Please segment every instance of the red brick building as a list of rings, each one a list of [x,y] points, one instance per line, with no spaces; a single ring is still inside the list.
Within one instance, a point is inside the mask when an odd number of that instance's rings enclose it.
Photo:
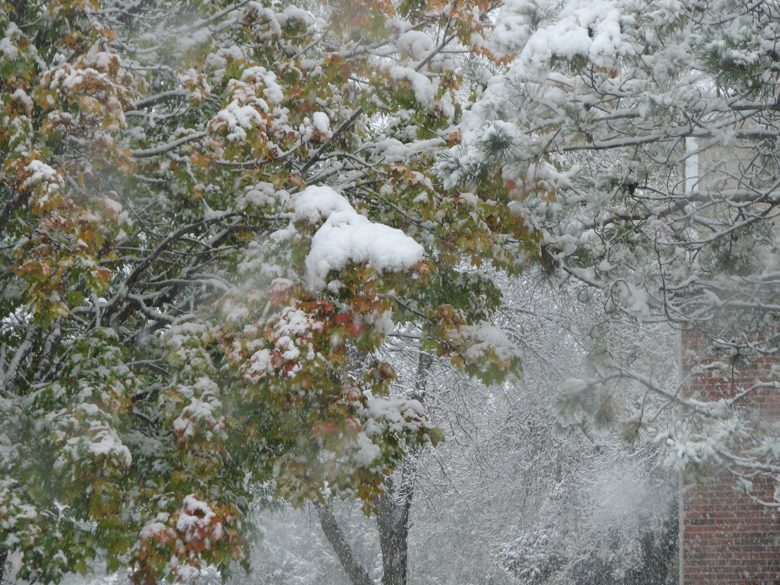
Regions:
[[[680,585],[780,585],[780,509],[769,508],[755,503],[736,489],[735,477],[727,471],[722,470],[704,482],[682,478],[680,499]],[[777,359],[764,357],[752,358],[739,358],[730,372],[716,376],[709,372],[690,377],[687,386],[688,394],[704,400],[732,398],[742,389],[752,386],[755,380],[767,380],[770,368],[778,363]],[[712,354],[711,342],[701,334],[682,333],[682,373],[687,376],[696,361],[700,364],[706,364],[716,360],[725,361],[723,357]],[[741,401],[742,406],[756,409],[768,420],[780,420],[780,391],[773,388],[760,388]],[[765,479],[754,482],[755,492],[760,498],[771,501],[777,483]]]

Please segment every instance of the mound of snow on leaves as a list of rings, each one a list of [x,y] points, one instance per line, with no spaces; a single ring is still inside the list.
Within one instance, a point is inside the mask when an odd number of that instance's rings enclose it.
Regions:
[[[408,270],[424,258],[424,248],[400,230],[376,223],[359,214],[343,196],[327,186],[310,186],[300,193],[295,201],[292,223],[302,220],[312,224],[325,220],[312,238],[311,249],[305,261],[310,287],[317,289],[324,288],[329,271],[343,269],[350,263],[367,263],[379,272],[387,271],[398,272]]]

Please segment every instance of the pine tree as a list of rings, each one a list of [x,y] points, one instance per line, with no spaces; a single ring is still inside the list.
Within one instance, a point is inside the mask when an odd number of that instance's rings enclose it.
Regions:
[[[780,37],[780,5],[773,1],[750,3],[729,0],[663,2],[510,0],[503,5],[491,46],[511,63],[507,71],[491,78],[461,125],[464,140],[439,159],[438,171],[447,186],[471,189],[489,177],[502,179],[513,200],[510,205],[542,234],[541,264],[558,282],[577,281],[602,292],[607,310],[623,311],[643,323],[663,322],[701,336],[714,356],[692,371],[722,378],[727,391],[720,402],[688,397],[683,380],[666,384],[664,375],[640,375],[613,361],[586,380],[574,380],[563,390],[561,413],[604,413],[621,384],[644,396],[626,421],[627,437],[648,431],[668,446],[671,464],[696,468],[717,460],[744,478],[776,475],[777,435],[739,409],[756,394],[777,392],[777,372],[768,372],[747,386],[739,381],[739,371],[763,356],[777,355],[780,281],[777,258],[778,175],[778,41]],[[667,431],[655,421],[671,407],[682,407],[686,419]],[[777,496],[763,502],[776,507]]]

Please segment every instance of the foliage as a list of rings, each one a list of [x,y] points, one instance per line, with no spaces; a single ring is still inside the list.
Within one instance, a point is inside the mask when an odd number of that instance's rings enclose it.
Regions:
[[[67,571],[87,572],[94,557],[105,554],[108,571],[127,565],[135,583],[192,580],[207,563],[225,571],[234,561],[245,562],[252,531],[247,516],[254,483],[274,480],[279,493],[295,504],[323,497],[323,488],[372,503],[387,472],[401,461],[405,447],[438,440],[418,401],[385,397],[396,374],[377,352],[392,329],[416,320],[427,350],[488,382],[500,380],[518,364],[516,349],[488,322],[501,298],[480,265],[516,272],[535,252],[539,237],[501,194],[504,185],[477,194],[448,191],[426,171],[438,150],[461,139],[452,128],[460,113],[463,87],[449,47],[456,43],[495,58],[485,44],[490,3],[363,1],[347,6],[337,0],[301,7],[279,2],[171,0],[19,0],[0,6],[0,194],[0,376],[0,547],[24,555],[19,577],[32,582],[57,582]]]

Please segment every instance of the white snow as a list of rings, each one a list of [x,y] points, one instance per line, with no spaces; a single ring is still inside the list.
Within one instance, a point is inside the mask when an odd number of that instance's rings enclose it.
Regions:
[[[388,72],[391,78],[396,81],[408,81],[414,93],[416,101],[423,107],[430,110],[434,107],[437,87],[429,78],[411,68],[396,66],[390,68]]]
[[[433,41],[426,33],[416,30],[410,30],[400,35],[396,42],[396,46],[401,53],[407,55],[416,61],[423,60],[433,48]]]
[[[374,155],[377,159],[387,163],[401,162],[406,161],[420,154],[427,154],[432,153],[446,143],[441,138],[437,138],[426,140],[417,140],[411,143],[404,143],[394,138],[387,138],[376,143],[374,147]]]
[[[256,90],[262,88],[262,94],[269,103],[273,105],[279,105],[284,99],[284,93],[282,87],[278,84],[276,75],[272,72],[267,71],[264,67],[258,66],[246,68],[242,73],[241,81],[254,86],[255,91],[254,94],[257,95]]]
[[[309,25],[313,20],[311,13],[295,6],[287,6],[282,13],[275,13],[274,16],[281,26],[285,26],[288,20],[299,20]]]
[[[6,27],[5,34],[0,40],[0,53],[5,59],[12,60],[18,59],[20,55],[20,51],[14,42],[13,38],[21,33],[15,23],[9,22]]]
[[[616,0],[575,0],[564,7],[558,21],[538,28],[530,37],[520,53],[520,62],[524,68],[537,71],[547,70],[554,58],[572,59],[577,56],[588,57],[596,67],[611,67],[618,56],[634,54],[632,46],[621,34],[621,14]],[[529,33],[528,27],[522,26],[522,36]],[[511,42],[503,43],[512,46]]]
[[[45,182],[50,183],[47,190],[50,192],[54,189],[60,187],[63,183],[62,178],[53,168],[39,160],[32,160],[24,169],[32,175],[23,182],[22,189],[36,184]]]
[[[222,417],[216,418],[214,413],[222,407],[220,401],[212,397],[208,397],[206,401],[193,397],[189,405],[184,408],[180,416],[174,420],[173,425],[174,430],[182,437],[188,438],[194,436],[198,430],[198,424],[207,428],[206,435],[210,434],[209,428],[214,428],[216,431],[221,429],[223,421]]]
[[[132,462],[132,457],[128,448],[123,444],[114,430],[107,427],[105,427],[98,431],[95,437],[98,441],[93,441],[89,446],[88,451],[96,456],[112,456],[116,458],[126,466],[130,466]]]
[[[111,211],[118,215],[122,213],[123,207],[121,203],[112,199],[108,197],[104,197],[102,200],[104,206]]]
[[[293,306],[289,306],[284,308],[275,329],[280,336],[299,337],[304,335],[313,330],[318,332],[323,327],[322,323],[313,319],[305,312]]]
[[[268,349],[261,349],[253,354],[247,361],[248,365],[246,369],[245,377],[248,381],[255,382],[265,377],[268,373],[272,372],[272,356]]]
[[[211,542],[222,538],[225,534],[221,522],[216,521],[216,515],[209,505],[190,494],[184,498],[184,504],[176,523],[176,530],[183,535],[185,543],[194,540],[201,540],[205,545],[207,549],[211,547]]]
[[[309,186],[295,198],[293,221],[301,220],[311,223],[315,223],[323,219],[327,219],[332,213],[355,211],[346,199],[327,186]]]
[[[295,202],[293,221],[303,220],[312,223],[325,220],[313,237],[311,249],[305,261],[310,285],[316,289],[325,288],[328,271],[344,269],[349,263],[367,263],[377,271],[399,272],[409,269],[424,258],[424,248],[400,230],[373,222],[358,214],[345,198],[329,187],[310,186],[300,193]]]
[[[31,97],[22,89],[16,89],[12,95],[12,100],[17,100],[23,104],[25,108],[28,112],[32,112],[33,106],[33,102]]]
[[[394,433],[403,434],[408,431],[414,431],[426,425],[424,411],[420,402],[416,400],[402,399],[394,399],[369,397],[366,402],[368,418],[363,425],[366,434],[372,436],[385,428]]]
[[[211,91],[211,86],[205,80],[206,76],[192,68],[186,70],[178,73],[177,76],[178,82],[190,90],[189,99],[195,103],[199,103],[205,100],[209,95]]]
[[[226,126],[228,133],[226,137],[228,141],[244,141],[247,137],[247,131],[254,126],[261,127],[265,126],[264,120],[257,110],[253,107],[249,105],[240,106],[236,100],[231,102],[213,118],[210,125],[212,130],[217,131]]]
[[[330,135],[330,124],[328,116],[322,112],[316,112],[312,114],[312,122],[315,129],[319,132],[326,135]]]
[[[236,303],[226,302],[225,307],[226,312],[225,317],[226,322],[233,322],[241,320],[245,318],[249,315],[249,310],[244,306]]]
[[[36,210],[45,208],[51,197],[56,197],[64,185],[62,177],[50,166],[39,160],[32,160],[24,169],[29,173],[31,173],[29,177],[24,180],[21,186],[22,190],[35,190],[36,196],[31,203]]]
[[[253,32],[253,38],[260,40],[281,36],[282,31],[280,25],[272,10],[263,6],[259,3],[252,1],[246,5],[243,19],[248,22],[256,22]]]
[[[465,355],[471,362],[476,363],[485,358],[488,351],[493,351],[500,360],[509,360],[520,357],[520,350],[507,336],[503,330],[483,320],[478,325],[462,327],[460,332],[467,338],[476,341],[466,350]]]
[[[245,195],[237,197],[236,204],[236,209],[243,210],[249,205],[259,208],[277,204],[286,205],[290,200],[290,194],[285,190],[277,190],[273,184],[265,182],[259,182],[252,186],[245,187]]]
[[[151,538],[161,537],[169,531],[169,527],[158,521],[154,521],[145,525],[139,533],[139,538],[142,540],[147,540]]]
[[[358,466],[365,467],[370,467],[371,465],[381,453],[379,446],[373,443],[369,437],[362,431],[357,434],[357,440],[358,449],[353,455],[353,459]]]
[[[175,572],[178,582],[187,583],[192,583],[200,577],[201,572],[198,568],[188,564],[177,567]]]

